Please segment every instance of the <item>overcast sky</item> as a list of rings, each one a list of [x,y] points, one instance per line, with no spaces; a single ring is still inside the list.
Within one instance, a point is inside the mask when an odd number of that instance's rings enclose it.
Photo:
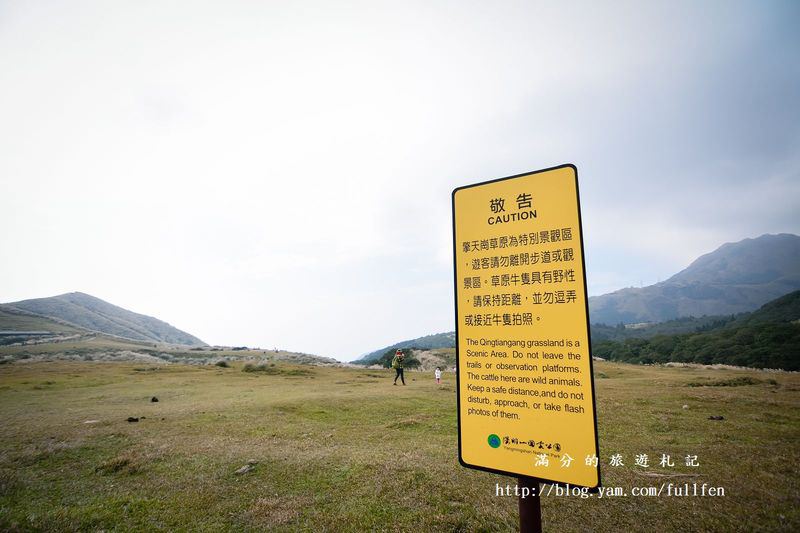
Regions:
[[[0,302],[81,291],[168,322],[213,344],[276,347],[348,360],[396,341],[454,329],[450,195],[453,187],[566,163],[578,165],[590,296],[663,280],[723,243],[768,233],[800,233],[800,8],[798,2],[335,2],[186,2],[0,2]]]

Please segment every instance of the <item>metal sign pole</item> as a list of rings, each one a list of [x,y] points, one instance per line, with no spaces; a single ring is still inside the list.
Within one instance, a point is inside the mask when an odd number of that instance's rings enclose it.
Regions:
[[[521,476],[518,479],[518,485],[520,489],[528,488],[528,490],[520,490],[519,505],[520,533],[541,533],[542,529],[539,479]],[[527,498],[522,496],[523,493],[528,494]]]

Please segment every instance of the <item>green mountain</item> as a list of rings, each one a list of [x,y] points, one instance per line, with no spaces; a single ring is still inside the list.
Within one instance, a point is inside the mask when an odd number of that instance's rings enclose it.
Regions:
[[[440,348],[453,348],[455,345],[455,332],[446,332],[426,336],[400,342],[374,351],[364,355],[352,363],[357,364],[368,365],[377,363],[389,352],[393,352],[398,349],[421,349],[428,350]]]
[[[725,364],[758,368],[778,368],[786,370],[800,370],[800,289],[769,302],[756,311],[734,315],[688,317],[634,327],[591,324],[592,355],[605,359],[636,363],[691,362],[705,364]],[[389,360],[395,349],[415,347],[411,354],[425,366],[424,355],[431,349],[418,346],[420,339],[405,341],[407,346],[395,346],[374,352],[355,363],[360,364],[381,364]],[[425,339],[436,338],[446,342],[449,338],[450,346],[439,346],[435,352],[454,347],[454,332],[420,338]],[[447,367],[450,362],[442,360],[441,364]],[[433,367],[441,363],[436,360]]]
[[[776,368],[795,371],[800,370],[800,291],[795,291],[762,306],[759,310],[734,317],[691,333],[666,335],[658,334],[646,338],[636,337],[613,340],[592,339],[593,355],[606,359],[637,363],[688,362],[706,364],[726,364],[762,368]]]
[[[711,330],[735,321],[738,315],[713,315],[700,317],[684,317],[658,323],[645,323],[629,325],[619,324],[615,326],[611,326],[604,324],[591,324],[591,337],[593,342],[604,340],[623,340],[629,338],[651,338],[658,335],[670,335],[701,332]]]
[[[75,328],[138,341],[193,346],[206,346],[203,341],[164,322],[155,318],[132,312],[86,294],[75,292],[52,297],[27,300],[0,305],[0,330],[39,329],[56,332],[61,331],[55,327]],[[42,318],[49,322],[41,322]]]
[[[800,291],[795,291],[776,299],[762,306],[758,311],[751,313],[746,313],[739,316],[730,324],[730,328],[754,326],[773,323],[797,323],[800,318]]]
[[[592,342],[596,356],[633,362],[689,361],[799,370],[795,357],[800,351],[796,339],[800,327],[794,321],[800,320],[798,290],[800,286],[800,237],[790,234],[768,235],[727,244],[697,259],[688,267],[664,282],[640,289],[627,289],[589,299]],[[455,347],[455,332],[447,332],[400,342],[362,356],[355,364],[378,364],[396,349],[416,348],[420,350]]]
[[[727,243],[711,253],[701,256],[685,269],[663,282],[643,288],[628,288],[600,296],[589,298],[590,321],[594,324],[627,324],[647,322],[662,322],[680,317],[712,315],[728,315],[751,311],[771,300],[800,288],[800,237],[790,234],[778,234],[743,240],[736,243]]]

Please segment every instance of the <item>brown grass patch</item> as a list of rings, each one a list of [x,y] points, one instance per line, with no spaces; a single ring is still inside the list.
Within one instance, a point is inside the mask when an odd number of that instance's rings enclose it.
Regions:
[[[131,474],[138,472],[138,465],[132,462],[131,456],[117,456],[102,463],[95,468],[95,471],[102,474],[114,474],[118,473]]]
[[[95,467],[95,472],[104,475],[120,474],[121,475],[132,475],[143,471],[149,464],[153,462],[160,456],[160,452],[156,452],[148,454],[143,454],[133,450],[129,450],[121,453],[116,456],[101,463]]]
[[[244,513],[243,518],[252,525],[266,530],[272,527],[289,523],[297,519],[300,515],[304,507],[310,503],[310,499],[303,496],[276,496],[257,498],[246,512]]]
[[[394,429],[405,429],[414,428],[419,426],[425,422],[431,416],[423,414],[419,414],[414,416],[395,421],[386,425],[387,428]]]

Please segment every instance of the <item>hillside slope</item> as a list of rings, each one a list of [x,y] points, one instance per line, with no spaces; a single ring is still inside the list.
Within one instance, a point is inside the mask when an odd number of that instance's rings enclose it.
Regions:
[[[54,334],[77,334],[84,331],[80,328],[61,323],[49,318],[33,314],[1,305],[0,306],[0,331],[5,332],[15,332],[45,331]]]
[[[399,342],[395,344],[373,351],[352,362],[355,364],[361,364],[368,365],[376,362],[388,351],[393,351],[399,349],[412,348],[425,349],[427,350],[441,348],[453,348],[455,345],[455,332],[450,332],[434,334]]]
[[[589,299],[590,319],[592,323],[615,324],[621,323],[660,322],[684,316],[727,315],[751,311],[772,300],[800,288],[800,237],[789,234],[778,234],[743,240],[736,243],[727,243],[711,253],[701,256],[685,269],[663,282],[643,288],[629,288]]]
[[[13,314],[15,312],[32,313],[39,316],[53,319],[58,322],[95,332],[141,341],[196,346],[205,346],[203,341],[158,319],[129,311],[84,293],[75,292],[52,297],[27,300],[0,305],[0,310],[5,310]]]
[[[800,370],[800,291],[795,291],[762,306],[758,311],[744,314],[704,331],[692,333],[669,335],[656,335],[649,338],[628,338],[617,340],[593,340],[593,355],[606,359],[636,363],[686,362],[708,364],[724,364],[762,368],[782,369],[795,371]]]

